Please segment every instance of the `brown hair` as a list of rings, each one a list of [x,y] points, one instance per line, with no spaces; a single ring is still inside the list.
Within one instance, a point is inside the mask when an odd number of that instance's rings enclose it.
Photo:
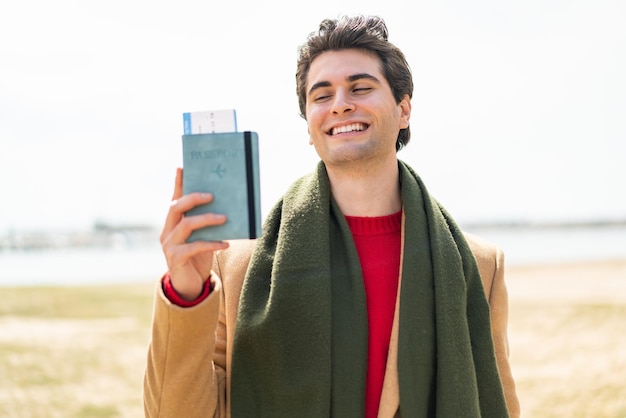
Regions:
[[[312,61],[323,52],[335,50],[350,49],[360,49],[374,53],[381,61],[383,73],[398,104],[406,94],[411,98],[413,93],[413,82],[410,68],[402,51],[388,40],[388,30],[383,19],[376,16],[369,16],[357,15],[355,16],[342,16],[337,19],[326,19],[321,22],[317,31],[309,34],[305,43],[298,48],[298,56],[296,76],[297,92],[300,114],[306,121],[306,82]],[[408,127],[399,131],[396,143],[396,152],[410,141],[410,128]]]

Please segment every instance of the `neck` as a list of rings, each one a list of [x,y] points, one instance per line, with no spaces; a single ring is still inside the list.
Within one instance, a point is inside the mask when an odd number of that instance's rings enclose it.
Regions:
[[[375,166],[360,167],[356,169],[352,167],[348,168],[327,167],[332,195],[344,215],[370,217],[387,215],[398,212],[403,207],[400,194],[398,160],[394,158],[388,162]]]

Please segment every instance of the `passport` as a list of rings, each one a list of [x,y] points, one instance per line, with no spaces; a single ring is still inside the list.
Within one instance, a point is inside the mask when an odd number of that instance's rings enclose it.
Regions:
[[[198,206],[187,212],[184,216],[192,216],[209,212],[227,215],[226,224],[194,230],[186,242],[191,242],[200,240],[217,241],[236,239],[253,239],[261,236],[262,230],[260,202],[260,178],[258,136],[257,132],[245,131],[243,132],[230,132],[195,134],[184,134],[182,138],[183,160],[183,195],[195,192],[211,192],[214,197],[212,202]]]

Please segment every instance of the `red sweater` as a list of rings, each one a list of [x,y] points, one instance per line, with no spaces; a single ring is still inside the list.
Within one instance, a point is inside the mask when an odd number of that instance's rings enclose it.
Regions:
[[[384,378],[398,287],[401,248],[401,227],[402,211],[392,215],[368,218],[360,217],[345,217],[352,232],[361,263],[366,296],[369,328],[368,347],[368,363],[366,393],[366,418],[376,418],[378,413]]]
[[[366,418],[376,418],[378,413],[384,378],[398,287],[401,247],[401,227],[402,211],[391,215],[379,217],[358,217],[346,216],[346,220],[351,230],[360,260],[365,288],[369,327],[368,346],[368,364],[366,388]],[[172,303],[185,307],[194,306],[206,298],[210,292],[208,279],[203,292],[197,300],[187,302],[178,295],[171,284],[170,277],[166,274],[163,280],[164,293]]]

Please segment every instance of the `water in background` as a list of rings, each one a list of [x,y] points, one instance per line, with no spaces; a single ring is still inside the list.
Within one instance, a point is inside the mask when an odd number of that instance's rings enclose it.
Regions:
[[[0,250],[0,286],[61,285],[86,284],[109,284],[157,281],[165,271],[166,265],[156,238],[150,244],[134,245],[118,245],[111,247],[45,249],[31,250]],[[550,227],[538,228],[514,227],[464,228],[469,232],[482,237],[498,245],[505,253],[507,265],[521,265],[525,264],[626,258],[626,226],[574,227]]]
[[[0,286],[60,285],[81,284],[116,284],[152,281],[156,282],[166,270],[166,263],[160,248],[156,245],[125,248],[82,248],[48,249],[10,252],[0,252]]]
[[[626,225],[601,225],[603,226],[539,227],[530,227],[518,226],[504,227],[466,228],[465,230],[486,239],[499,246],[505,252],[506,265],[524,265],[542,263],[552,263],[614,259],[621,259],[626,258]]]

